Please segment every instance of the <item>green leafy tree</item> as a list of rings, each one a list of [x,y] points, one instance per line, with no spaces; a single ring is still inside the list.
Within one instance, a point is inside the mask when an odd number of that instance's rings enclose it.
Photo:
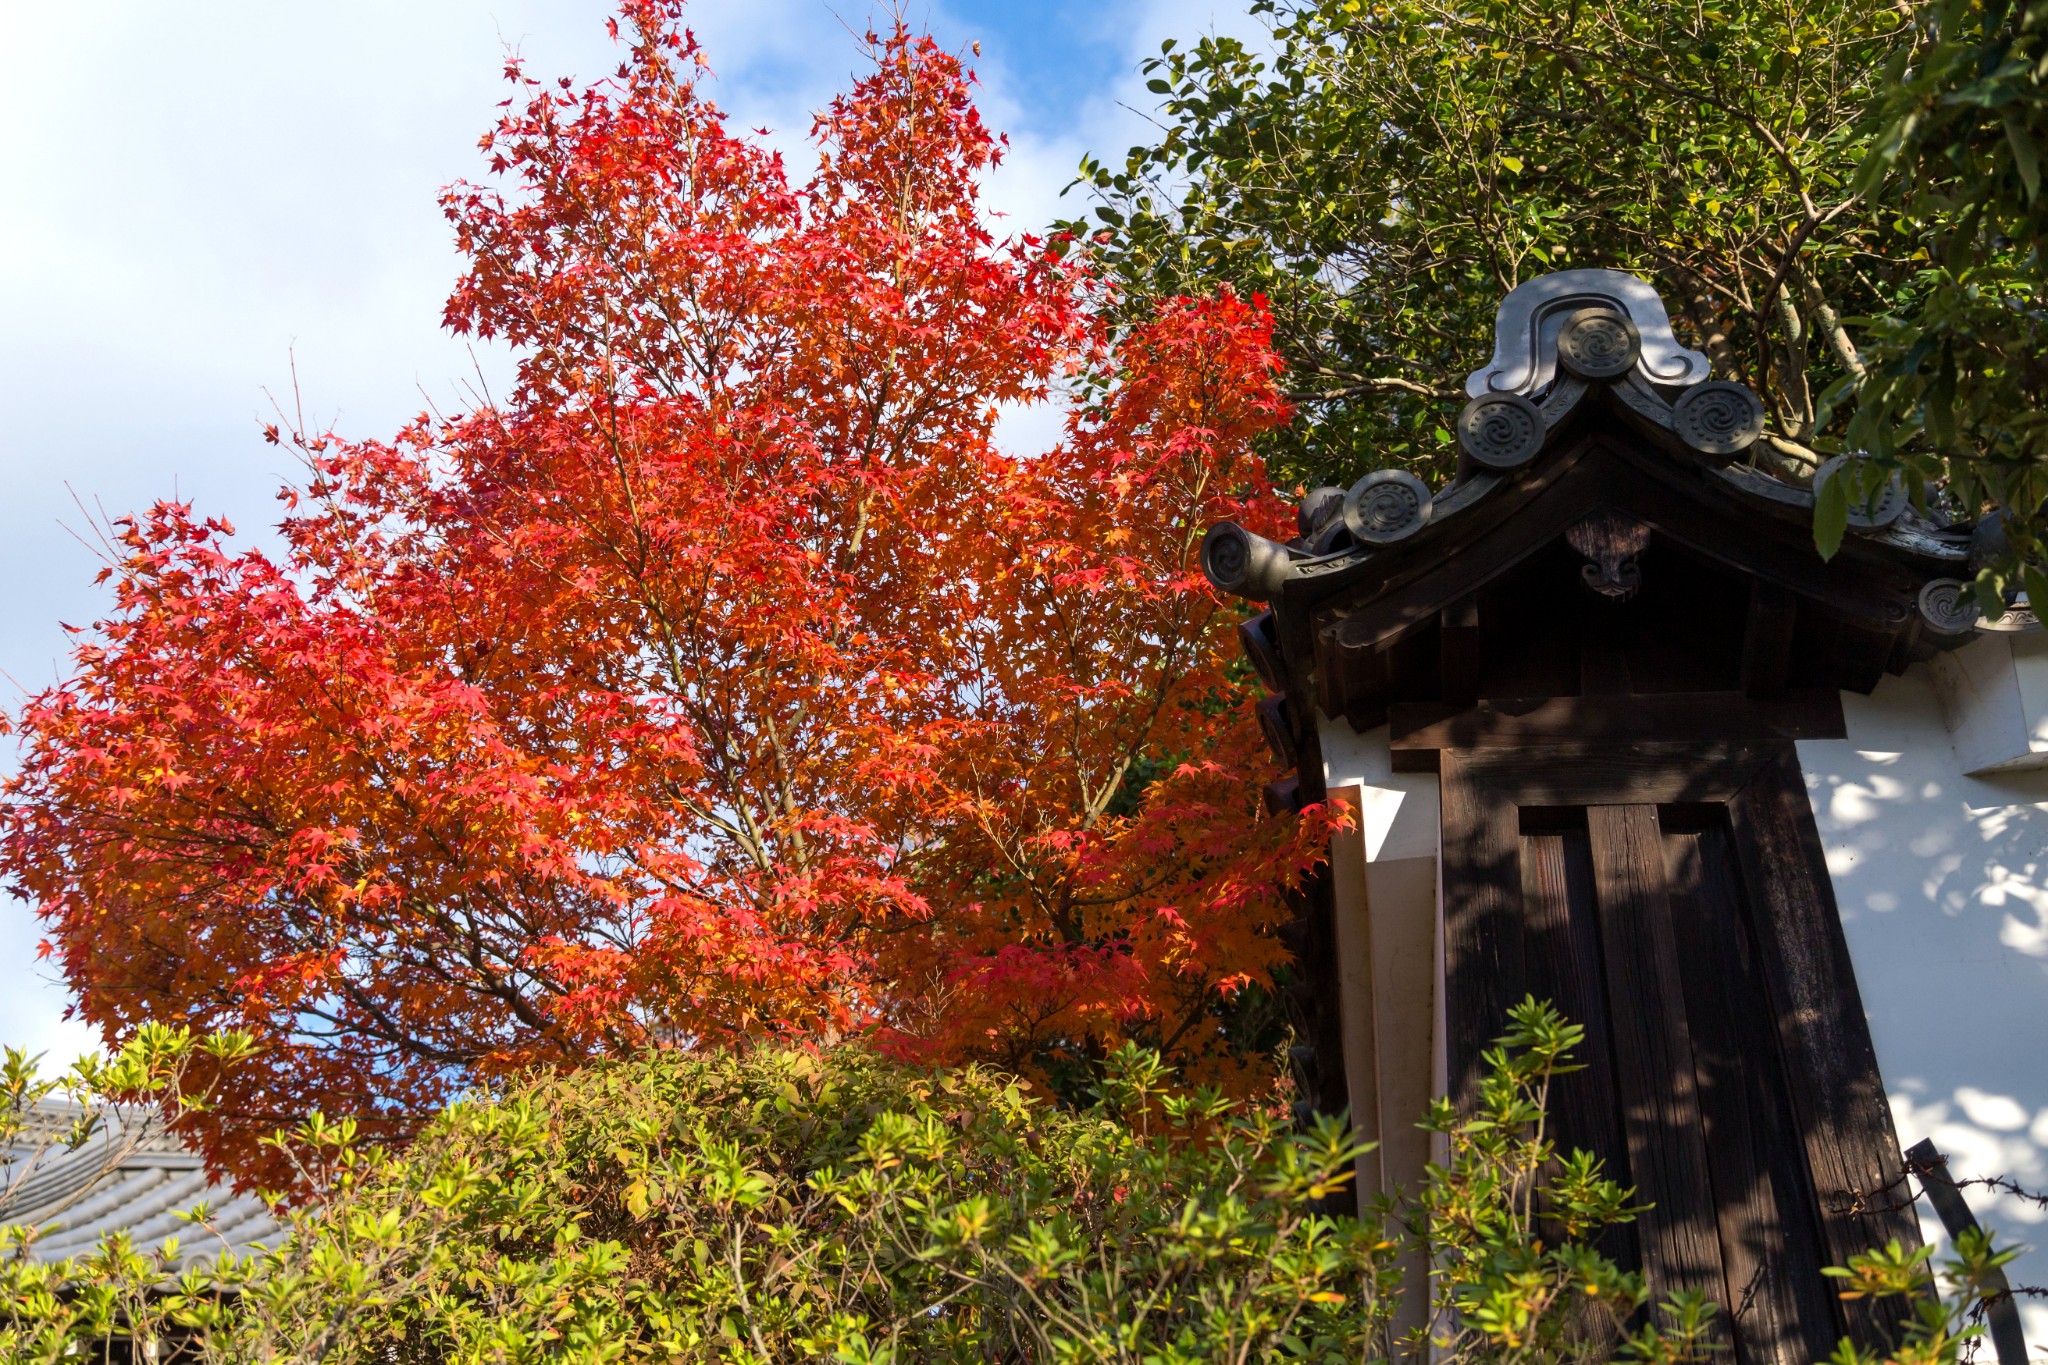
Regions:
[[[1985,549],[1976,587],[1986,612],[1997,616],[2012,592],[2023,589],[2036,607],[2048,602],[2043,504],[2048,497],[2048,417],[2040,397],[2048,387],[2048,288],[2044,288],[2044,246],[2048,246],[2048,205],[2042,198],[2042,159],[2048,132],[2048,4],[1985,0],[1936,0],[1918,10],[1918,45],[1893,57],[1870,121],[1876,140],[1856,187],[1898,214],[1907,231],[1927,236],[1931,249],[1909,286],[1871,327],[1868,370],[1849,439],[1926,483],[1944,481],[1953,506],[2002,509]]]
[[[1303,417],[1277,439],[1275,472],[1302,483],[1341,482],[1393,462],[1441,475],[1451,449],[1447,418],[1464,396],[1455,381],[1490,355],[1492,312],[1502,294],[1526,277],[1575,266],[1621,267],[1653,279],[1723,376],[1747,382],[1765,397],[1772,424],[1769,458],[1792,474],[1809,473],[1831,434],[1830,388],[1866,370],[1852,319],[1879,311],[1910,275],[1918,228],[1868,213],[1851,183],[1872,137],[1865,113],[1891,56],[1911,38],[1905,9],[1884,0],[1806,0],[1784,5],[1671,6],[1647,0],[1601,0],[1564,6],[1528,0],[1256,0],[1272,31],[1264,46],[1213,35],[1186,48],[1171,42],[1146,66],[1162,105],[1159,138],[1114,166],[1088,159],[1080,178],[1097,199],[1092,218],[1062,224],[1118,281],[1132,319],[1156,298],[1222,281],[1268,296]]]

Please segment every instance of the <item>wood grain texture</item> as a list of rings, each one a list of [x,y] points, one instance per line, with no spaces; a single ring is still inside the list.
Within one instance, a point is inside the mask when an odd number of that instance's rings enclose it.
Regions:
[[[1470,706],[1478,700],[1482,657],[1478,598],[1473,594],[1445,609],[1440,618],[1440,693],[1445,704]]]
[[[1650,544],[1652,528],[1611,508],[1601,508],[1566,529],[1566,538],[1573,548],[1592,562],[1586,566],[1582,578],[1592,590],[1605,597],[1622,598],[1633,593],[1641,582],[1641,571],[1634,561]]]
[[[1718,1223],[1701,1119],[1678,955],[1666,885],[1662,839],[1655,808],[1647,804],[1592,806],[1587,815],[1608,993],[1615,1064],[1631,1173],[1639,1199],[1650,1206],[1638,1219],[1638,1238],[1654,1301],[1678,1289],[1699,1288],[1724,1305],[1731,1302],[1724,1277]]]
[[[1519,827],[1514,806],[1496,787],[1472,775],[1458,755],[1444,754],[1441,788],[1441,825],[1444,866],[1445,1002],[1449,1091],[1455,1103],[1468,1107],[1477,1095],[1481,1052],[1506,1026],[1506,1010],[1525,993]]]
[[[1752,698],[1776,698],[1786,689],[1797,625],[1797,599],[1783,587],[1760,580],[1753,580],[1740,662],[1740,678],[1743,691]]]
[[[1831,1264],[1897,1239],[1907,1247],[1919,1245],[1918,1225],[1909,1205],[1895,1208],[1903,1165],[1802,772],[1788,745],[1728,804],[1732,834],[1754,910],[1759,953],[1796,1122],[1809,1167]],[[1900,1318],[1897,1305],[1855,1299],[1844,1306],[1850,1334],[1861,1343],[1877,1350]]]
[[[1588,1150],[1601,1160],[1606,1174],[1625,1186],[1632,1183],[1614,1080],[1609,1003],[1605,979],[1589,836],[1583,825],[1566,822],[1562,828],[1523,831],[1521,835],[1525,954],[1529,991],[1552,1001],[1566,1018],[1585,1029],[1585,1038],[1573,1058],[1580,1068],[1552,1080],[1549,1096],[1553,1136],[1560,1152]],[[1640,1270],[1642,1265],[1633,1224],[1617,1224],[1603,1231],[1596,1245],[1625,1269]]]
[[[1628,453],[1628,442],[1595,441],[1574,449],[1521,480],[1507,496],[1490,499],[1447,524],[1442,535],[1418,536],[1398,553],[1363,562],[1356,572],[1291,582],[1286,588],[1289,609],[1310,612],[1330,597],[1352,602],[1342,632],[1328,637],[1317,623],[1318,666],[1326,666],[1322,650],[1370,647],[1434,618],[1446,607],[1477,589],[1588,515],[1612,506],[1744,577],[1761,577],[1868,629],[1895,635],[1910,618],[1910,601],[1917,587],[1908,570],[1873,556],[1822,561],[1813,552],[1809,533],[1756,515],[1753,509],[1716,499],[1713,488],[1674,488],[1668,471]],[[1862,548],[1850,543],[1843,548],[1852,555]]]
[[[1331,873],[1326,864],[1304,882],[1306,934],[1304,954],[1299,966],[1313,1003],[1305,1032],[1317,1055],[1315,1105],[1322,1113],[1347,1113],[1350,1105],[1340,1013],[1337,1004],[1339,997],[1338,957]]]
[[[1573,601],[1578,618],[1578,637],[1580,646],[1579,693],[1586,698],[1617,698],[1636,692],[1632,677],[1627,623],[1617,602],[1581,591]]]
[[[1604,1045],[1608,1059],[1577,1096],[1560,1088],[1556,1115],[1573,1143],[1601,1151],[1598,1087],[1606,1077],[1612,1167],[1656,1207],[1635,1226],[1636,1251],[1658,1297],[1686,1284],[1704,1288],[1729,1311],[1741,1365],[1793,1365],[1822,1356],[1841,1329],[1874,1348],[1899,1316],[1892,1305],[1837,1304],[1817,1270],[1893,1239],[1917,1245],[1917,1224],[1888,1194],[1902,1168],[1801,771],[1789,742],[1563,744],[1435,751],[1442,774],[1447,1023],[1453,1099],[1470,1103],[1480,1050],[1501,1031],[1507,1007],[1531,991],[1551,997],[1589,1029],[1589,1056]]]
[[[1726,1305],[1740,1365],[1806,1365],[1829,1355],[1843,1328],[1835,1299],[1819,1269],[1825,1262],[1816,1206],[1797,1139],[1737,864],[1722,812],[1713,812],[1689,829],[1665,829],[1664,842],[1671,901],[1726,1280],[1732,1297]]]
[[[1668,743],[1590,741],[1457,750],[1458,764],[1471,780],[1486,782],[1510,794],[1518,806],[1585,806],[1607,804],[1662,805],[1726,800],[1742,789],[1777,750],[1772,744],[1745,742]]]

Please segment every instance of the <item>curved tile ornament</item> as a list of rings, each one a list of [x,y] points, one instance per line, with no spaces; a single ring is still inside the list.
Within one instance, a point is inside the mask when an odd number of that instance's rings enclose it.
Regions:
[[[1873,500],[1852,496],[1848,508],[1848,526],[1858,529],[1869,529],[1886,527],[1899,520],[1909,505],[1908,494],[1898,474],[1894,471]],[[1814,475],[1813,486],[1817,493],[1824,484],[1839,472],[1851,457],[1844,455],[1836,455],[1822,463]]]
[[[1305,602],[1376,556],[1457,533],[1451,526],[1498,492],[1540,477],[1544,456],[1588,422],[1671,462],[1776,521],[1810,524],[1815,504],[1814,487],[1782,480],[1737,458],[1762,438],[1767,416],[1759,396],[1743,385],[1710,379],[1706,356],[1677,344],[1667,311],[1648,283],[1622,271],[1579,268],[1527,281],[1501,302],[1493,363],[1467,378],[1468,400],[1454,422],[1459,459],[1458,475],[1434,495],[1422,481],[1404,470],[1380,470],[1347,489],[1325,486],[1307,491],[1296,508],[1296,537],[1283,544],[1227,522],[1211,527],[1200,554],[1203,570],[1218,591],[1276,605],[1300,583]],[[1858,539],[1883,554],[1915,560],[1915,572],[1958,571],[1971,550],[1963,537],[1915,515],[1901,485],[1894,482],[1849,519]],[[1606,597],[1626,597],[1636,583],[1634,564],[1625,556],[1595,563],[1586,584]],[[1941,600],[1924,623],[1932,636],[1967,612],[1969,603]],[[2034,614],[2010,611],[1997,623],[1978,622],[1974,629],[2008,629],[2007,618],[2034,623]],[[1893,604],[1902,620],[1917,615],[1911,599]],[[1987,547],[1995,528],[1977,528]]]
[[[1982,612],[1970,585],[1955,579],[1941,578],[1926,583],[1918,594],[1918,608],[1924,624],[1935,633],[1951,636],[1969,634],[1976,631]]]
[[[1259,601],[1269,600],[1292,575],[1294,558],[1287,547],[1251,532],[1233,521],[1220,521],[1207,530],[1200,548],[1200,563],[1206,577],[1218,590]]]
[[[1404,539],[1420,530],[1430,517],[1433,498],[1426,484],[1411,472],[1389,469],[1367,474],[1354,484],[1344,499],[1344,521],[1355,539],[1365,545],[1381,545]]]
[[[1710,456],[1731,456],[1748,449],[1764,434],[1765,415],[1760,398],[1744,385],[1723,381],[1706,381],[1688,387],[1672,404],[1672,429],[1691,449]]]
[[[1343,488],[1331,486],[1320,486],[1306,494],[1297,508],[1297,527],[1303,539],[1312,540],[1332,522],[1341,518],[1345,493]]]
[[[1527,398],[1514,392],[1481,395],[1467,402],[1456,419],[1456,434],[1460,450],[1483,468],[1500,471],[1517,468],[1530,462],[1542,450],[1548,432],[1544,412]]]
[[[1590,307],[1576,310],[1565,321],[1557,336],[1558,363],[1572,376],[1588,381],[1610,381],[1626,375],[1636,364],[1641,352],[1641,339],[1637,327],[1624,313],[1605,307]]]
[[[1555,378],[1560,334],[1581,310],[1598,309],[1621,314],[1638,335],[1635,369],[1646,381],[1660,386],[1689,387],[1710,377],[1708,357],[1677,343],[1663,302],[1649,283],[1623,271],[1586,268],[1567,270],[1527,280],[1506,295],[1496,314],[1494,356],[1488,365],[1467,377],[1466,392],[1472,398],[1498,393],[1532,395],[1543,390]]]

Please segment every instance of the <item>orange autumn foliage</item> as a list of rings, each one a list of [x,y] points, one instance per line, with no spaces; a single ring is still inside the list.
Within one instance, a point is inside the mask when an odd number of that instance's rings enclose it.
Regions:
[[[77,647],[75,676],[21,707],[22,766],[7,787],[0,874],[37,907],[81,1012],[113,1040],[147,1019],[254,1032],[266,1050],[232,1075],[202,1137],[216,1163],[263,1174],[259,1136],[312,1107],[403,1123],[481,1077],[636,1048],[861,1031],[922,1060],[992,1057],[1025,1068],[1141,1036],[1205,1079],[1237,1075],[1218,1006],[1242,987],[1267,984],[1282,953],[1266,932],[1326,835],[1321,816],[1266,818],[1257,792],[1271,772],[1233,665],[1236,616],[1195,568],[1201,530],[1224,516],[1275,533],[1285,521],[1251,441],[1285,416],[1261,307],[1232,297],[1180,302],[1120,340],[1090,310],[1092,281],[1040,241],[991,239],[975,184],[1000,155],[954,59],[904,30],[870,40],[873,71],[817,119],[818,170],[800,185],[759,141],[735,134],[699,89],[703,61],[672,0],[628,3],[617,76],[581,92],[509,70],[521,92],[484,144],[499,187],[455,186],[444,201],[469,265],[446,309],[451,328],[515,347],[519,382],[506,400],[372,442],[286,431],[309,473],[286,491],[281,553],[237,546],[232,528],[168,501],[117,525],[112,608]],[[992,439],[1003,405],[1050,401],[1093,375],[1054,450],[1019,457]]]

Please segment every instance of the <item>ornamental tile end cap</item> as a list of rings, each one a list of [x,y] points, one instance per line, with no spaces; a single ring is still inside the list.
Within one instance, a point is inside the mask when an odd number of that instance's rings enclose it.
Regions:
[[[1610,308],[1631,322],[1640,340],[1633,369],[1646,381],[1657,386],[1687,387],[1709,379],[1710,364],[1705,354],[1681,346],[1673,335],[1666,307],[1651,284],[1629,273],[1607,269],[1583,268],[1557,272],[1524,281],[1506,296],[1496,314],[1494,353],[1490,364],[1467,377],[1466,392],[1472,398],[1504,393],[1532,396],[1547,387],[1558,372],[1558,338],[1569,318],[1583,308]]]

